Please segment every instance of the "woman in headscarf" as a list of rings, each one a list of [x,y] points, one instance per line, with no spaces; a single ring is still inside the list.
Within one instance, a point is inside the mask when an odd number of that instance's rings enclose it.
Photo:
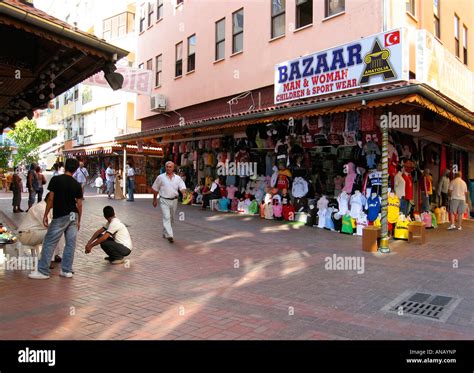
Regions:
[[[15,171],[13,175],[12,182],[10,188],[13,193],[13,199],[12,203],[13,207],[13,212],[15,213],[24,212],[21,208],[21,194],[23,190],[23,184],[21,178],[19,174],[19,170],[15,168]]]

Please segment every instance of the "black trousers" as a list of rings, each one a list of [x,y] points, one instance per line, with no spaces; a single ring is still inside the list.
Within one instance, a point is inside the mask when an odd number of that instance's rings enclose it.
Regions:
[[[105,241],[100,244],[100,245],[103,250],[109,257],[111,261],[116,260],[123,259],[123,257],[128,256],[131,252],[131,250],[123,245],[117,242],[110,238]]]
[[[220,191],[215,192],[210,194],[203,195],[203,206],[201,207],[205,208],[209,206],[209,201],[213,199],[219,199],[221,198]]]

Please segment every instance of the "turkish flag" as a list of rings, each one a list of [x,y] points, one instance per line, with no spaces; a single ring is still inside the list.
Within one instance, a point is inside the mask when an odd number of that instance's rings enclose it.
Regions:
[[[400,31],[394,31],[396,32],[392,32],[385,35],[384,42],[385,47],[391,46],[396,44],[400,43]]]

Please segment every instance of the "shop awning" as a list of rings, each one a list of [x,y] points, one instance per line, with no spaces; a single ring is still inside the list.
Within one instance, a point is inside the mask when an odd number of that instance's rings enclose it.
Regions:
[[[119,144],[115,142],[109,142],[107,143],[97,144],[81,147],[79,147],[63,151],[63,153],[69,156],[82,156],[105,155],[110,155],[114,153],[122,152],[124,148],[124,144]],[[138,154],[150,155],[163,156],[163,152],[161,147],[145,146],[145,145],[140,148],[136,145],[126,145],[127,153],[131,155]]]
[[[187,123],[183,126],[178,125],[153,129],[132,134],[119,136],[114,139],[119,143],[128,143],[140,140],[144,141],[166,137],[194,137],[201,133],[222,131],[227,129],[244,127],[251,124],[266,123],[294,118],[300,118],[304,116],[316,116],[334,113],[404,104],[415,104],[432,111],[471,131],[474,131],[474,115],[466,109],[459,107],[448,99],[425,85],[410,81],[384,85],[363,90],[356,90],[335,95],[258,110],[195,122]]]
[[[80,30],[35,8],[31,3],[18,0],[1,0],[0,5],[0,33],[2,41],[2,49],[0,55],[0,129],[10,126],[25,116],[32,117],[34,110],[43,108],[55,97],[100,71],[107,71],[108,80],[117,90],[119,78],[114,72],[116,61],[128,55],[127,51],[107,43],[103,40]]]

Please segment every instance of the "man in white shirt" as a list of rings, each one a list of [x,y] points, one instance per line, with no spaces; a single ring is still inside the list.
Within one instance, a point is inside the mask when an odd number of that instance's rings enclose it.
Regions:
[[[120,264],[124,262],[124,257],[128,256],[131,252],[132,246],[131,238],[127,228],[125,226],[119,219],[115,217],[115,213],[113,207],[109,206],[103,207],[103,214],[107,222],[105,226],[96,231],[88,242],[85,248],[85,253],[87,254],[91,252],[93,247],[99,245],[108,256],[103,258],[113,264]]]
[[[220,180],[218,177],[211,185],[210,190],[209,192],[203,195],[203,200],[202,209],[205,209],[204,210],[209,206],[210,200],[216,199],[220,199],[221,198],[220,187]]]
[[[73,176],[81,185],[83,194],[84,196],[84,189],[89,177],[89,174],[87,170],[84,166],[84,162],[80,162],[80,165],[76,172],[75,172]]]
[[[127,201],[133,202],[134,200],[135,180],[135,171],[130,160],[127,163],[127,187],[128,197]]]
[[[115,182],[115,171],[111,163],[110,164],[109,162],[108,167],[106,170],[106,178],[107,190],[108,198],[111,199],[112,199],[111,194],[115,194],[114,184]]]
[[[462,225],[463,216],[466,211],[466,197],[468,192],[467,185],[461,177],[461,173],[457,172],[454,176],[454,179],[450,182],[448,192],[449,192],[450,202],[451,224],[448,230],[452,230],[457,228],[458,230],[462,230],[461,223]],[[454,215],[456,212],[458,215],[458,226],[455,225],[455,220]]]
[[[18,228],[19,235],[18,237],[20,244],[34,248],[35,247],[42,244],[45,236],[47,232],[47,228],[43,224],[43,219],[46,208],[46,202],[50,196],[48,192],[44,200],[32,206]],[[64,247],[64,236],[62,236],[54,252],[54,258],[52,262],[60,263],[62,260],[60,253],[61,248]],[[48,218],[50,222],[52,218],[52,212],[50,212]],[[49,267],[52,268],[53,264]],[[39,255],[39,252],[35,253]]]
[[[152,186],[153,192],[153,207],[157,207],[157,196],[159,193],[160,199],[160,205],[163,216],[163,238],[167,238],[170,243],[174,242],[172,226],[177,207],[179,191],[183,194],[183,200],[186,196],[187,190],[184,182],[181,177],[175,174],[174,171],[175,166],[173,162],[169,161],[165,165],[165,173],[158,176]]]

